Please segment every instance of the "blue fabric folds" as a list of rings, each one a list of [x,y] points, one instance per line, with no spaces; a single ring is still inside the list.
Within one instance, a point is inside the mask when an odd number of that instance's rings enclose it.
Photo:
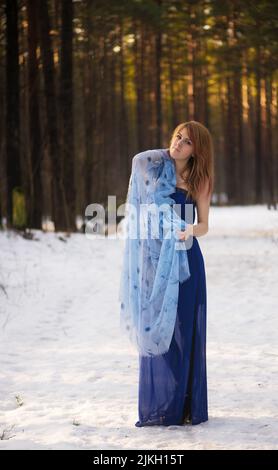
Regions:
[[[186,229],[187,223],[180,216],[180,209],[169,195],[175,192],[176,182],[175,164],[167,149],[153,149],[136,154],[133,158],[125,209],[125,220],[126,226],[124,251],[119,293],[120,309],[120,328],[126,334],[141,356],[153,356],[163,354],[169,349],[175,326],[179,291],[179,282],[185,282],[190,276],[186,242],[179,240],[177,231]]]

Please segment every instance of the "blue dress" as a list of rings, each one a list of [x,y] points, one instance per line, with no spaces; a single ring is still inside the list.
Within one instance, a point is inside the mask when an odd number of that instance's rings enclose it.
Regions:
[[[195,425],[208,420],[206,353],[206,279],[204,260],[197,238],[193,237],[192,247],[187,251],[191,277],[184,283],[180,283],[176,322],[172,339],[169,350],[160,356],[147,357],[139,355],[138,420],[134,425],[138,427],[156,425],[179,425],[190,424]],[[195,220],[196,206],[195,201],[187,195],[187,191],[181,188],[176,187],[176,191],[171,196],[177,204],[181,204],[181,217],[189,223],[192,222],[186,219],[185,204],[193,204],[193,224]]]

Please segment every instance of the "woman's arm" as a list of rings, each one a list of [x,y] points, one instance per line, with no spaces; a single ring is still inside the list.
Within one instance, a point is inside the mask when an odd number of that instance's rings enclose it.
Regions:
[[[179,232],[183,235],[179,238],[186,240],[191,236],[199,237],[205,235],[208,231],[209,227],[208,223],[209,217],[209,210],[211,198],[211,193],[208,192],[208,182],[207,182],[196,198],[197,213],[198,217],[198,222],[196,225],[192,224],[188,224],[186,230],[182,232]]]

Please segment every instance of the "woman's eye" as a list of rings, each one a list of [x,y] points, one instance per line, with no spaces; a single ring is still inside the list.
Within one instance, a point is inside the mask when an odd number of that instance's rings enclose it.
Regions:
[[[191,146],[191,141],[185,138],[184,139],[184,143],[185,143]],[[176,138],[178,138],[180,141],[182,137],[179,135],[177,135]]]

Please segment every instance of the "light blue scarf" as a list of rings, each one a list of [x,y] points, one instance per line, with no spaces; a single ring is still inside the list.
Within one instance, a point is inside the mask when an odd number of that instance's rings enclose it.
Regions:
[[[180,206],[176,212],[177,205],[170,195],[175,192],[176,181],[175,161],[169,156],[168,149],[153,149],[136,154],[132,160],[132,168],[126,201],[126,207],[125,219],[126,225],[124,254],[119,293],[120,309],[120,329],[127,334],[131,342],[142,356],[160,355],[168,351],[174,331],[177,309],[179,290],[179,283],[187,280],[190,276],[187,254],[188,242],[180,241],[176,230],[186,230],[187,223],[180,217]]]

